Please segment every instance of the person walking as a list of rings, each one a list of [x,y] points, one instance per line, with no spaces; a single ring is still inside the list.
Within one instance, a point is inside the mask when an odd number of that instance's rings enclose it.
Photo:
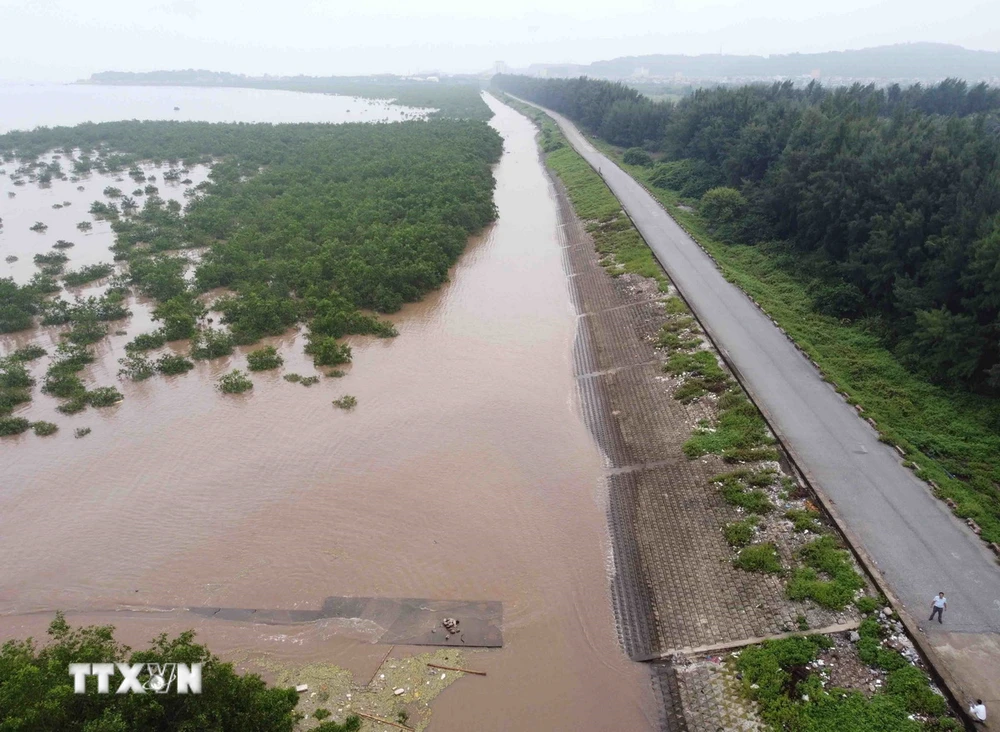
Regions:
[[[936,614],[938,618],[939,624],[943,623],[942,616],[943,612],[947,605],[947,601],[944,592],[939,592],[938,595],[933,598],[932,611],[929,621],[933,621]]]

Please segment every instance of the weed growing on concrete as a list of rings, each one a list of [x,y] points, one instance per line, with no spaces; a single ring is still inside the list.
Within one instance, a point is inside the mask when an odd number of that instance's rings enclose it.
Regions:
[[[823,527],[819,522],[820,513],[806,509],[790,509],[785,513],[784,517],[792,522],[794,530],[799,533],[807,531],[814,533],[823,533]]]
[[[742,547],[751,543],[756,533],[756,529],[757,521],[756,517],[752,516],[746,519],[730,523],[724,526],[723,531],[725,539],[730,546],[737,547]]]
[[[855,570],[848,552],[838,546],[833,536],[825,535],[803,546],[798,552],[799,558],[806,566],[795,569],[786,589],[786,595],[793,600],[812,600],[821,606],[838,611],[851,603],[857,590],[864,587],[864,580]]]
[[[781,573],[782,568],[778,555],[776,546],[772,543],[762,543],[747,546],[741,549],[733,561],[734,565],[746,571],[776,574]]]
[[[765,476],[770,475],[773,479],[773,471],[753,471],[742,469],[716,476],[712,481],[720,486],[723,497],[729,504],[740,507],[751,513],[763,515],[771,512],[775,509],[768,495],[758,487]]]

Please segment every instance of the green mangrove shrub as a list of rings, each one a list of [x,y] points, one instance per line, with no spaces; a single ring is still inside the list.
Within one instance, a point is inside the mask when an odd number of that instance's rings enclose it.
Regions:
[[[42,421],[37,421],[32,424],[32,429],[37,436],[48,436],[53,434],[58,430],[58,426],[52,422]]]
[[[252,351],[247,354],[248,369],[252,371],[258,371],[274,369],[280,367],[283,363],[283,359],[274,346],[266,346]]]
[[[223,393],[232,394],[236,394],[245,392],[253,388],[253,384],[246,373],[237,369],[235,369],[219,378],[218,387]]]
[[[156,361],[156,369],[166,375],[176,375],[183,374],[194,368],[194,363],[180,355],[176,354],[164,354]]]

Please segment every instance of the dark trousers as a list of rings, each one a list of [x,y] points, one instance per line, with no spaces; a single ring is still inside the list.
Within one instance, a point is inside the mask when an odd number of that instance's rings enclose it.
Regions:
[[[939,623],[942,623],[942,616],[944,608],[937,607],[933,607],[931,615],[928,621],[932,621],[936,613]]]

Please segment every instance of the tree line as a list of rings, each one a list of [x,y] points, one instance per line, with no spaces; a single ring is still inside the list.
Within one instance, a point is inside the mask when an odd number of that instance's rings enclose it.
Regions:
[[[827,89],[815,82],[801,89],[790,83],[699,90],[677,103],[651,101],[618,83],[586,79],[541,79],[497,75],[493,83],[501,89],[559,111],[615,145],[640,148],[631,159],[655,163],[653,183],[702,200],[702,211],[719,237],[741,244],[781,241],[788,265],[819,278],[825,284],[815,294],[815,309],[837,318],[866,319],[907,366],[937,381],[995,393],[1000,392],[1000,109],[1000,89],[951,79],[936,85],[878,88],[871,84]]]

